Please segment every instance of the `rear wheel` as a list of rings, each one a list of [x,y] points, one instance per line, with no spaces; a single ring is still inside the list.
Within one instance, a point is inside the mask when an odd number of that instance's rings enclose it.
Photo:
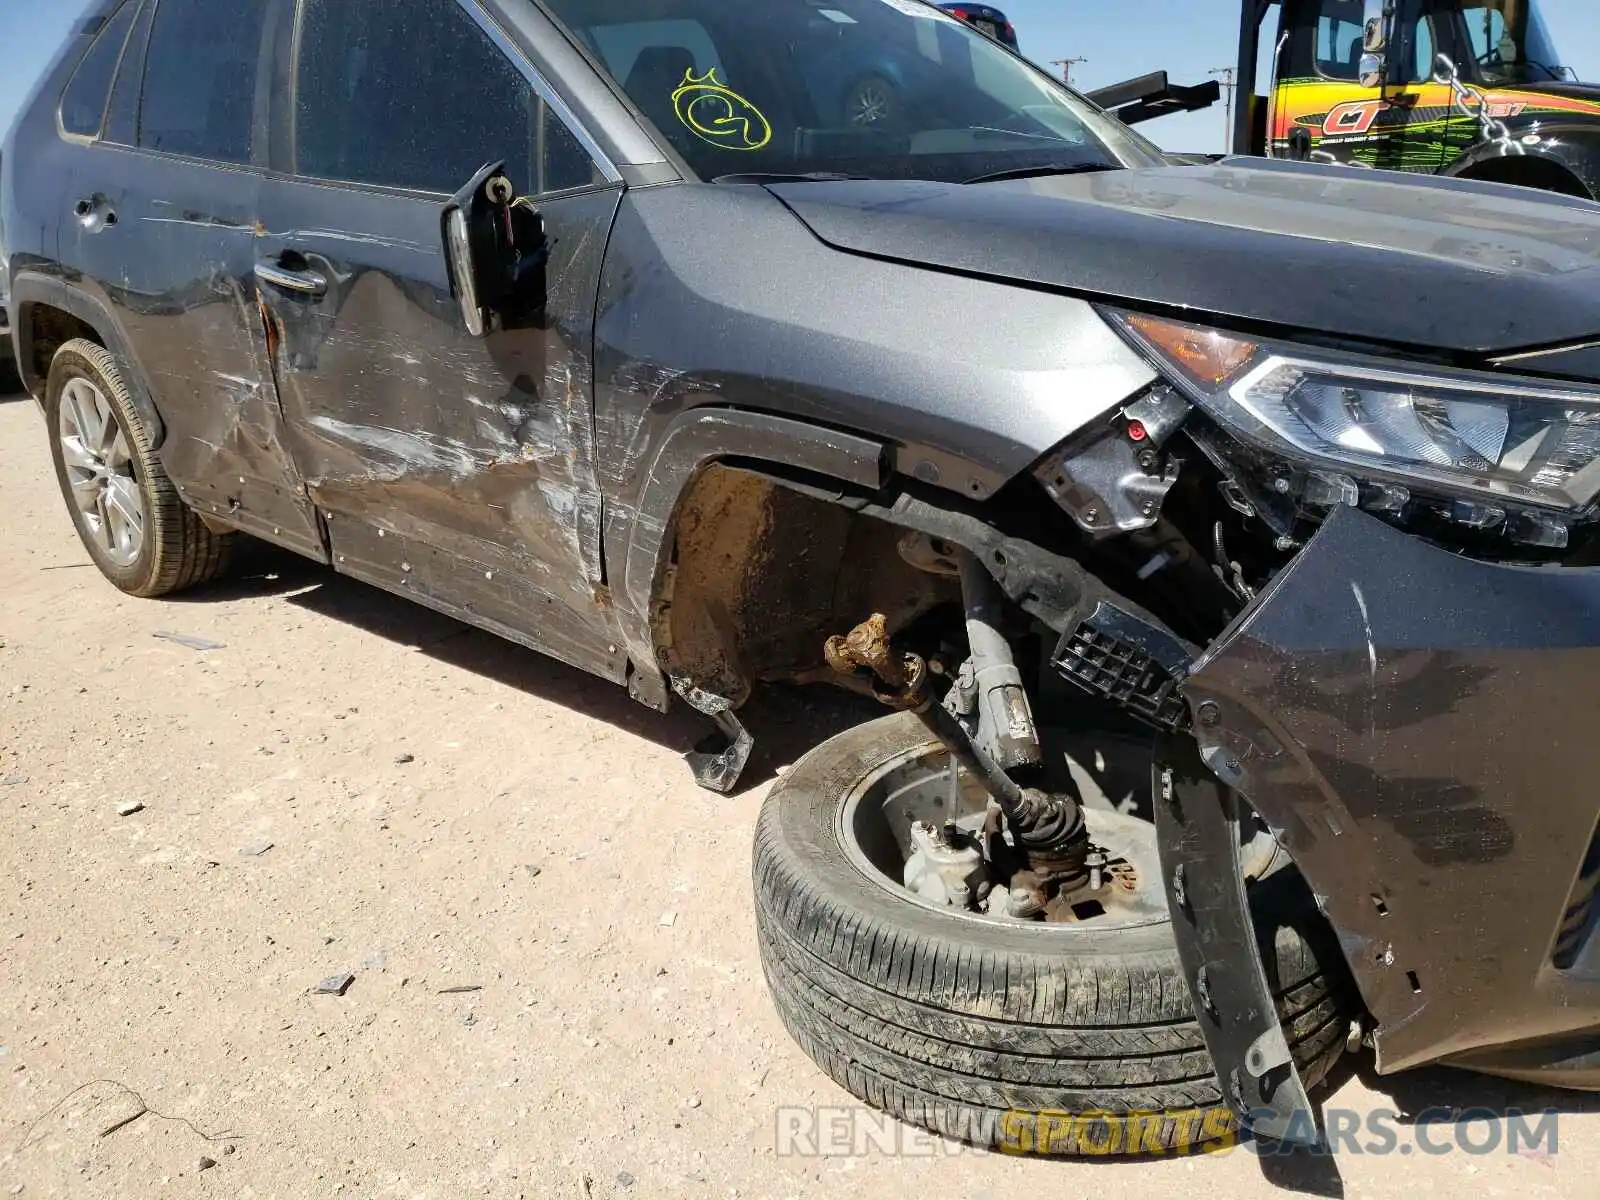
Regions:
[[[104,577],[126,593],[149,598],[173,592],[213,579],[225,571],[233,537],[212,532],[180,498],[151,447],[151,432],[140,417],[115,358],[106,349],[81,338],[61,345],[51,362],[45,408],[58,481],[81,540]]]
[[[901,713],[846,731],[814,750],[774,787],[758,822],[753,867],[762,962],[779,1014],[802,1048],[841,1085],[867,1103],[945,1136],[1009,1150],[1050,1154],[1110,1154],[1191,1148],[1226,1139],[1235,1131],[1193,1014],[1162,895],[1153,835],[1138,818],[1105,806],[1086,811],[1092,839],[1106,850],[1121,885],[1045,924],[932,904],[898,884],[908,816],[934,821],[949,813],[948,755],[915,717]],[[1354,1005],[1339,953],[1298,875],[1256,847],[1246,857],[1265,875],[1249,888],[1283,1025],[1307,1086],[1323,1078],[1343,1049]]]

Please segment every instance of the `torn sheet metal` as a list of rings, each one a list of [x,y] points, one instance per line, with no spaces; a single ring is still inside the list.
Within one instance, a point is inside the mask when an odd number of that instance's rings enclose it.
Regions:
[[[436,202],[375,194],[324,196],[320,189],[286,183],[267,186],[263,207],[269,229],[258,238],[257,256],[305,263],[328,280],[324,295],[313,297],[269,289],[267,303],[283,335],[276,367],[297,457],[316,505],[325,515],[336,567],[504,629],[523,630],[521,639],[611,678],[626,675],[605,584],[592,400],[593,299],[617,192],[603,192],[551,201],[541,207],[552,248],[544,320],[536,327],[469,336],[450,290]]]
[[[1500,566],[1447,553],[1356,510],[1341,508],[1231,631],[1196,666],[1186,688],[1208,766],[1245,794],[1282,839],[1330,918],[1373,1016],[1380,1069],[1389,1072],[1525,1039],[1583,1034],[1600,1045],[1600,948],[1590,946],[1561,970],[1551,957],[1600,819],[1600,743],[1594,681],[1600,677],[1600,570]]]

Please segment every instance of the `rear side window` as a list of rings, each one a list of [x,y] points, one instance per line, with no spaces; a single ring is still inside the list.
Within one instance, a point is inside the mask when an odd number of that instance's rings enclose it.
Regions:
[[[62,128],[66,133],[91,137],[99,135],[112,79],[138,7],[137,1],[123,4],[101,31],[76,70],[63,95],[60,112]]]
[[[126,145],[137,144],[139,107],[143,85],[144,63],[150,35],[151,19],[158,0],[141,0],[140,11],[123,52],[107,108],[101,137],[106,141]]]
[[[257,78],[268,0],[159,0],[147,51],[139,130],[140,147],[225,162],[250,162]]]
[[[596,179],[590,158],[503,51],[454,0],[309,0],[303,10],[296,96],[296,162],[299,173],[322,178],[439,193],[453,193],[487,162],[505,160],[508,174],[523,192],[534,193],[588,185]]]

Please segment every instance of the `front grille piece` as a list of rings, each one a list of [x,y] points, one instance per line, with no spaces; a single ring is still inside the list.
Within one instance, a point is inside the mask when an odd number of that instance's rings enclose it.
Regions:
[[[1167,633],[1105,601],[1099,602],[1093,613],[1062,637],[1052,657],[1052,665],[1065,677],[1089,693],[1114,704],[1141,721],[1160,730],[1177,733],[1190,727],[1190,713],[1181,689],[1187,657],[1183,647]]]
[[[1583,950],[1592,936],[1600,910],[1597,900],[1600,895],[1600,826],[1598,826],[1588,848],[1558,930],[1552,961],[1558,969],[1567,970],[1575,966]]]

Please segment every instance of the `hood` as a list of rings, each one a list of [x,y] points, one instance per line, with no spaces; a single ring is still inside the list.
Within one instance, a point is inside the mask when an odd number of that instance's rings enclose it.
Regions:
[[[1600,84],[1564,81],[1546,81],[1521,84],[1501,84],[1494,87],[1493,91],[1526,92],[1537,93],[1569,99],[1585,101],[1600,104]]]
[[[1192,310],[1220,318],[1368,341],[1482,356],[1600,336],[1600,204],[1520,188],[1283,161],[1232,159],[1211,166],[1161,167],[961,186],[922,181],[845,181],[771,184],[770,188],[823,242],[843,251],[1069,292],[1086,298]]]

